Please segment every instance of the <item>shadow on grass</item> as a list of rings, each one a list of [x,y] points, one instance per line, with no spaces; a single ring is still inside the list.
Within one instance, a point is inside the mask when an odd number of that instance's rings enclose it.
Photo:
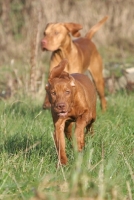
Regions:
[[[56,153],[53,141],[52,142],[52,138],[51,138],[46,135],[45,136],[43,135],[39,136],[33,135],[24,135],[16,134],[12,136],[10,136],[3,142],[5,143],[0,145],[0,150],[2,154],[2,152],[6,152],[10,155],[8,156],[18,155],[16,154],[26,155],[27,153],[27,158],[29,158],[32,156],[36,156],[41,157],[46,155],[47,154],[48,156],[53,158],[54,151],[56,155]]]

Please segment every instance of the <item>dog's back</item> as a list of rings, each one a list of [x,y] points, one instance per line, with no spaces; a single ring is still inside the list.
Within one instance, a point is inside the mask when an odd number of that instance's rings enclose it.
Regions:
[[[72,74],[71,74],[74,78],[76,80],[81,84],[85,93],[86,100],[89,107],[91,107],[92,111],[94,114],[95,116],[96,114],[96,90],[94,85],[90,79],[89,80],[88,76],[82,74],[76,73]]]
[[[81,69],[81,73],[84,73],[90,65],[93,59],[92,60],[92,56],[94,58],[95,53],[97,57],[99,54],[97,49],[94,43],[89,39],[85,37],[80,37],[80,38],[73,40],[73,42],[76,47],[79,54],[78,62],[77,65],[79,65],[80,61],[79,61],[80,59],[83,66]],[[83,56],[84,54],[84,58],[83,60]],[[80,73],[79,70],[78,73]],[[93,50],[94,48],[94,52]]]

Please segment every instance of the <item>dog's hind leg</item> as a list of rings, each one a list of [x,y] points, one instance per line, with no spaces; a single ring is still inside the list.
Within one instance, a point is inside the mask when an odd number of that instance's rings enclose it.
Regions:
[[[106,109],[107,103],[105,97],[105,85],[102,72],[102,61],[100,56],[98,56],[98,59],[94,59],[94,61],[92,61],[91,66],[87,69],[90,71],[93,78],[93,80],[97,90],[101,103],[101,107],[104,112]]]

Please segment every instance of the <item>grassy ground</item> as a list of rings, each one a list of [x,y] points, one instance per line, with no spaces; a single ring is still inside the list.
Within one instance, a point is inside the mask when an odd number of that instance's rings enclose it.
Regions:
[[[0,169],[1,173],[0,180],[0,199],[8,200],[29,199],[31,198],[35,200],[48,199],[95,199],[130,200],[134,199],[134,121],[134,95],[119,94],[115,96],[109,96],[108,103],[108,109],[106,113],[102,114],[98,104],[97,107],[97,119],[94,125],[95,135],[92,139],[89,134],[86,137],[86,143],[85,148],[82,153],[78,154],[75,153],[70,142],[66,140],[66,150],[69,161],[67,166],[56,169],[57,157],[52,136],[53,130],[53,126],[50,111],[42,111],[41,103],[34,100],[25,99],[17,101],[0,101]],[[36,190],[36,197],[32,198]]]

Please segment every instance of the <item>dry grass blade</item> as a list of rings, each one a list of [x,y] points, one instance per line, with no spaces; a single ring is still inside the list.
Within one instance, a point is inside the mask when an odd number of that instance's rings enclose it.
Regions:
[[[123,152],[121,152],[125,162],[129,170],[131,177],[131,178],[134,184],[134,173],[130,165],[124,155]]]
[[[128,191],[129,199],[129,200],[133,200],[131,189],[129,182],[128,181],[126,182]]]

